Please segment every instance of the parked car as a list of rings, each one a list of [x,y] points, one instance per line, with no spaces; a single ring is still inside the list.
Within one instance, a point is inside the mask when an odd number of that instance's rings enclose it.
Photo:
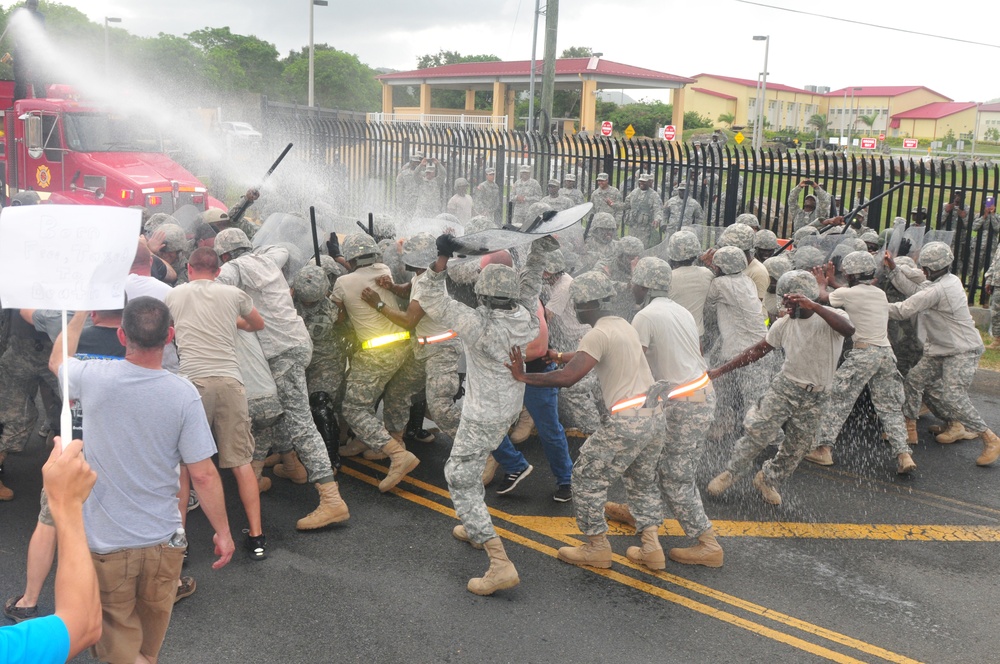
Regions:
[[[221,132],[229,139],[240,140],[254,142],[260,142],[262,138],[262,134],[253,128],[249,123],[233,121],[228,121],[220,123]]]

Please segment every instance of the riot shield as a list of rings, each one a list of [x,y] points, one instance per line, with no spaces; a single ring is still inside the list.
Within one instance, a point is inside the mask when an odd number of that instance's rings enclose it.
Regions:
[[[940,230],[932,230],[926,232],[923,236],[923,240],[921,245],[916,251],[911,250],[909,254],[915,262],[919,260],[919,249],[931,242],[941,242],[947,245],[956,255],[959,259],[959,272],[962,264],[960,255],[958,256],[959,251],[954,244],[956,237],[956,231]]]
[[[172,214],[178,225],[182,227],[189,238],[192,237],[198,224],[201,223],[202,213],[198,208],[191,204],[187,204],[182,206],[173,212]]]
[[[437,218],[416,217],[400,222],[398,226],[397,237],[408,238],[420,233],[430,233],[436,237],[445,233],[449,233],[457,237],[463,236],[465,232],[462,224],[458,222]]]
[[[463,236],[458,240],[462,248],[459,254],[467,256],[483,255],[528,244],[542,236],[549,235],[560,237],[581,220],[594,206],[590,203],[585,203],[554,214],[547,219],[538,219],[528,224],[529,231],[523,231],[504,229],[491,229]]]

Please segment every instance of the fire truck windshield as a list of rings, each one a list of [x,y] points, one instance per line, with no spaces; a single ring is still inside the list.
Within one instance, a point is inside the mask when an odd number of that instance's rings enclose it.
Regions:
[[[163,143],[160,134],[152,123],[141,118],[121,116],[103,112],[80,112],[64,114],[67,148],[80,152],[163,152]]]

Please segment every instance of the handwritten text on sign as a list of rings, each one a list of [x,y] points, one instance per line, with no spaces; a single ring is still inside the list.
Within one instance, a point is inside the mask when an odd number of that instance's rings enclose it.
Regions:
[[[4,208],[0,214],[0,300],[5,308],[18,308],[87,310],[120,309],[124,306],[124,283],[136,253],[142,213],[138,209],[75,205],[33,205]]]

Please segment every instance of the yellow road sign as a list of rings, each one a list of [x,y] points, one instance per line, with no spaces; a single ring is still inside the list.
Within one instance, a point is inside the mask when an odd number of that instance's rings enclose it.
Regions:
[[[741,144],[745,139],[744,134],[743,136],[742,132],[737,132],[737,133],[734,138],[737,144]]]
[[[631,124],[629,124],[625,130],[624,133],[627,139],[631,139],[635,134],[635,130]]]

